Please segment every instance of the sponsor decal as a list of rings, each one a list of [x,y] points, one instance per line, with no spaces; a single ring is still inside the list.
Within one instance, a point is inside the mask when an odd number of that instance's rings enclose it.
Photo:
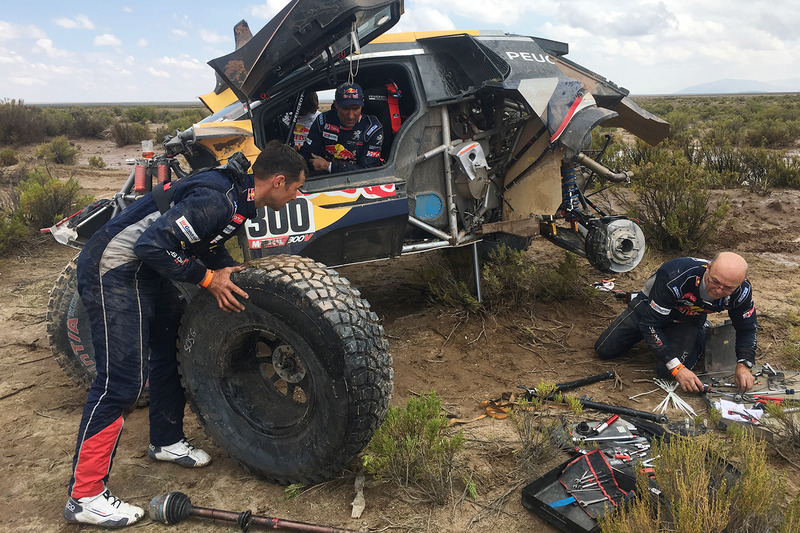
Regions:
[[[344,89],[341,96],[346,99],[348,98],[353,99],[358,99],[358,90],[354,88],[350,87],[352,88],[348,88]]]
[[[247,201],[251,202],[254,201],[254,195],[255,197],[254,188],[250,188],[247,192]]]
[[[181,265],[186,265],[189,261],[189,259],[171,250],[166,250],[167,255],[171,257],[176,264]]]
[[[331,124],[325,124],[324,129],[330,131],[337,133],[341,132],[339,126]]]
[[[381,134],[377,136],[375,140],[376,143],[382,144],[383,140],[383,134]]]
[[[237,213],[233,216],[232,221],[234,223],[238,225],[242,224],[246,219],[243,215]]]
[[[355,154],[347,149],[341,144],[337,144],[324,147],[326,152],[330,153],[334,158],[344,160],[355,160]]]
[[[525,52],[519,52],[507,51],[506,54],[509,60],[522,60],[532,62],[545,63],[556,64],[549,55],[545,54]]]
[[[662,315],[669,315],[671,310],[660,306],[660,305],[656,304],[656,302],[651,300],[650,305],[651,308],[658,313]]]
[[[380,154],[381,155],[379,151],[368,151],[366,155],[368,156],[366,157],[380,158]]]
[[[70,340],[70,346],[73,352],[81,361],[85,366],[90,367],[94,366],[95,363],[85,351],[84,346],[79,335],[78,324],[78,318],[72,318],[67,320],[67,328],[68,330],[67,335]]]
[[[347,189],[339,191],[332,191],[326,194],[332,196],[341,196],[355,199],[362,196],[368,199],[390,198],[396,196],[396,189],[394,184],[390,184],[386,185],[382,185],[359,188]]]
[[[334,141],[337,141],[338,139],[338,135],[333,133],[327,132],[323,132],[322,134],[324,138]]]
[[[677,286],[673,286],[671,287],[670,288],[673,293],[674,293],[677,298],[680,298],[681,296],[679,288]]]
[[[361,136],[361,130],[353,130],[352,135],[355,138],[360,138]],[[359,143],[357,144],[361,144],[363,143]]]
[[[650,334],[652,340],[655,345],[660,347],[663,346],[663,342],[656,331],[653,327],[648,327]]]
[[[696,297],[694,294],[690,293],[685,293],[682,297],[683,299],[693,303],[696,302]]]
[[[746,319],[751,317],[755,311],[755,306],[753,305],[749,310],[742,315],[744,319],[745,318]]]
[[[377,130],[379,126],[378,125],[374,125],[368,129],[366,135],[368,137]]]
[[[741,295],[739,297],[736,302],[738,303],[742,303],[750,293],[750,289],[746,284],[743,288]]]
[[[175,221],[179,228],[191,243],[196,243],[200,241],[200,239],[194,229],[188,221],[184,215]]]

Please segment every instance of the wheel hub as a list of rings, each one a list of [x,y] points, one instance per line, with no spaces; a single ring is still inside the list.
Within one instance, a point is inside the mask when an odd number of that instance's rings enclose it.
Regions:
[[[289,344],[281,344],[274,349],[272,359],[273,366],[276,372],[282,379],[288,383],[299,383],[305,376],[306,372],[295,351]]]

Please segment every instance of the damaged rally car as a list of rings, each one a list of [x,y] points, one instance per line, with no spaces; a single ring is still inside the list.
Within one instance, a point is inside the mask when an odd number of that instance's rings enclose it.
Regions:
[[[391,397],[393,372],[383,328],[358,291],[330,267],[507,237],[517,246],[526,246],[534,232],[580,255],[603,272],[625,272],[635,267],[644,253],[644,236],[634,220],[603,213],[584,197],[580,184],[595,174],[609,181],[625,181],[630,175],[603,167],[587,152],[595,126],[620,127],[654,145],[668,134],[669,124],[636,106],[621,88],[567,59],[566,43],[498,32],[441,32],[385,35],[403,13],[403,0],[293,0],[255,36],[243,21],[235,27],[237,50],[209,62],[217,74],[217,89],[202,98],[215,115],[164,142],[165,157],[180,177],[174,156],[182,153],[194,169],[228,163],[239,151],[252,161],[261,146],[274,139],[292,143],[303,100],[313,92],[323,97],[343,82],[355,80],[364,90],[364,113],[375,115],[383,124],[382,164],[375,168],[309,177],[300,196],[278,212],[266,208],[246,224],[240,243],[243,256],[253,266],[233,277],[251,296],[245,312],[236,315],[219,312],[208,292],[183,286],[187,303],[181,326],[178,354],[183,381],[193,410],[213,441],[248,470],[278,483],[315,483],[334,476],[364,448],[384,418]],[[75,288],[74,266],[69,265],[51,294],[48,330],[56,358],[73,378],[86,385],[92,378],[93,360],[88,324]]]

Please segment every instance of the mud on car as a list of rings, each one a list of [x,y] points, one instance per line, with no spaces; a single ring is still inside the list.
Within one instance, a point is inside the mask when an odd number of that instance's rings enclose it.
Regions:
[[[669,124],[638,107],[621,87],[567,59],[567,43],[499,32],[445,32],[386,34],[403,13],[403,0],[293,0],[255,36],[243,21],[235,26],[236,51],[209,62],[218,76],[215,90],[201,98],[213,113],[208,119],[164,141],[164,154],[144,163],[148,175],[187,179],[175,156],[183,155],[193,169],[221,165],[236,173],[246,167],[237,152],[252,160],[269,140],[291,143],[302,101],[312,91],[323,97],[344,81],[356,81],[366,93],[363,113],[375,115],[383,124],[382,164],[377,168],[308,177],[302,195],[277,212],[267,208],[247,222],[239,244],[250,267],[232,278],[250,294],[246,311],[234,317],[219,311],[209,293],[182,285],[186,303],[178,346],[180,369],[191,407],[213,441],[248,470],[278,483],[315,483],[334,476],[365,447],[385,416],[392,390],[391,356],[382,326],[360,293],[331,267],[504,238],[524,247],[535,233],[583,257],[602,272],[624,272],[636,267],[644,252],[644,235],[634,220],[600,211],[583,194],[582,184],[596,176],[612,181],[628,181],[629,173],[604,167],[588,149],[596,126],[620,127],[654,145],[668,134]],[[55,357],[71,378],[88,387],[94,364],[88,322],[76,289],[74,265],[67,266],[52,291],[48,312],[48,332]],[[144,192],[134,171],[120,193],[51,228],[58,241],[78,247],[99,224]]]

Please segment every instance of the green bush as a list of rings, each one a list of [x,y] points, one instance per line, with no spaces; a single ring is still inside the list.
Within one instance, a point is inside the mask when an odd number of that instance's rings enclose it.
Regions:
[[[159,115],[158,109],[154,106],[134,106],[136,107],[131,107],[124,110],[123,115],[128,122],[137,123],[144,125],[150,122],[155,122]]]
[[[75,136],[79,138],[103,138],[104,132],[114,122],[114,118],[110,111],[100,108],[92,108],[78,107],[73,110],[73,131]]]
[[[145,139],[149,139],[150,137],[147,127],[139,123],[118,122],[111,126],[111,134],[117,146],[121,147],[137,143]]]
[[[59,164],[74,164],[76,158],[79,152],[65,136],[62,135],[49,142],[40,144],[36,149],[34,154],[37,158],[41,158],[47,161]]]
[[[62,135],[69,135],[73,133],[74,123],[75,120],[73,116],[67,109],[61,108],[41,108],[41,114],[45,124],[45,132],[48,137],[52,137]]]
[[[640,220],[649,244],[655,248],[666,251],[695,251],[704,247],[715,233],[729,211],[729,206],[725,200],[712,206],[708,190],[701,186],[705,178],[703,169],[690,163],[683,157],[675,157],[665,152],[651,162],[634,169],[636,177],[631,187],[636,197],[636,201],[623,200],[627,208],[627,214],[633,218]]]
[[[387,479],[398,484],[416,499],[443,505],[451,493],[454,473],[456,469],[455,456],[464,446],[464,436],[460,430],[452,436],[447,436],[448,420],[442,413],[441,401],[435,391],[417,398],[411,397],[404,408],[389,408],[386,418],[366,448],[363,463],[367,471],[381,479]]]
[[[73,178],[63,181],[53,178],[40,169],[35,169],[28,174],[28,178],[20,183],[17,188],[19,196],[19,210],[22,221],[28,226],[34,229],[49,227],[65,216],[74,212],[94,200],[91,196],[81,195],[79,182]]]
[[[14,213],[4,209],[0,209],[0,255],[6,255],[24,241],[29,231],[22,222],[18,213]]]
[[[0,166],[6,167],[7,166],[11,166],[17,164],[19,161],[17,152],[11,148],[3,148],[0,152]]]
[[[27,144],[40,141],[45,138],[45,122],[42,117],[39,109],[24,105],[23,100],[4,99],[0,103],[0,144]]]
[[[107,166],[104,160],[99,156],[90,156],[88,160],[89,165],[94,168],[102,169],[106,167]]]

